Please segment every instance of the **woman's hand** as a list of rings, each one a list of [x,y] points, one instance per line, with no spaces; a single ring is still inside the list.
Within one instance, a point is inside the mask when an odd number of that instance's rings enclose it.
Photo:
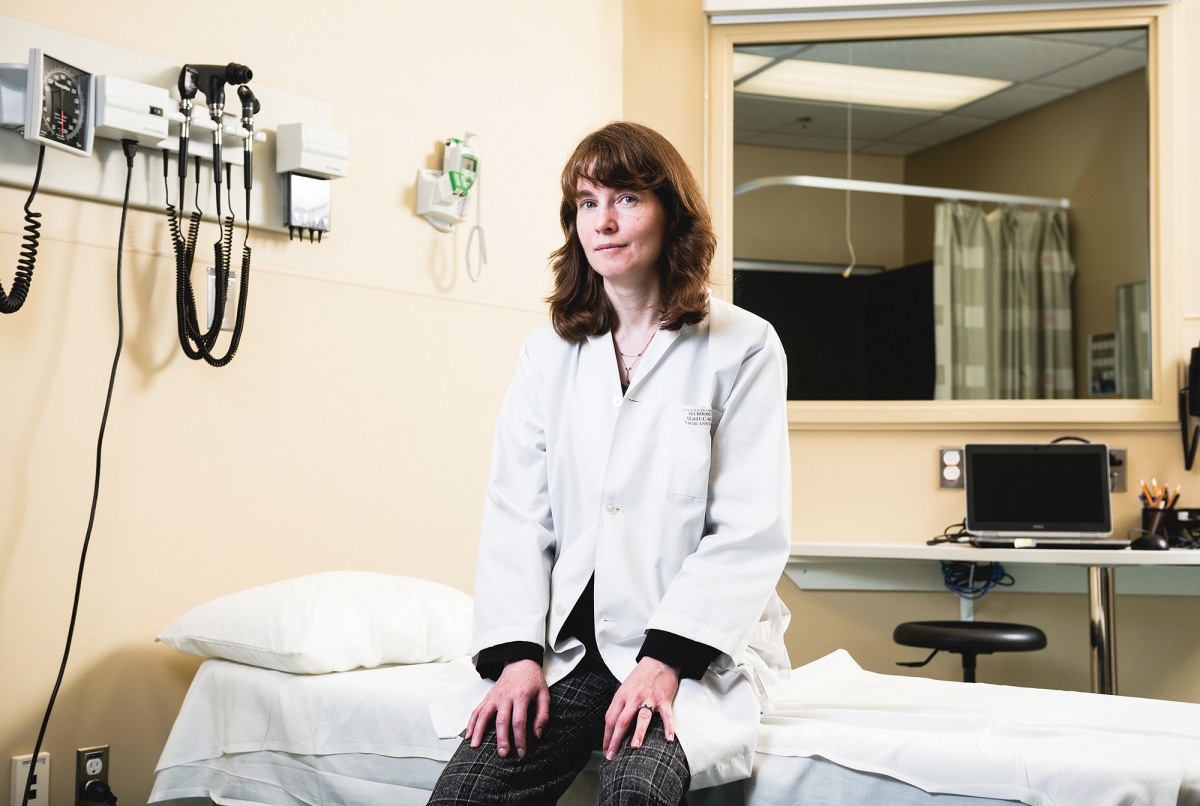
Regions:
[[[527,722],[531,705],[536,704],[533,732],[537,739],[541,737],[549,718],[550,695],[540,665],[531,660],[521,660],[508,663],[494,686],[472,713],[465,732],[473,748],[479,748],[491,719],[495,718],[498,755],[502,758],[507,757],[510,747],[510,727],[518,757],[523,759],[527,750]]]
[[[680,669],[645,656],[617,691],[606,714],[603,746],[606,759],[610,761],[614,759],[631,724],[636,722],[631,743],[633,750],[641,747],[653,713],[650,709],[640,707],[647,703],[660,713],[664,723],[666,741],[674,742],[673,717],[673,701],[679,686]]]

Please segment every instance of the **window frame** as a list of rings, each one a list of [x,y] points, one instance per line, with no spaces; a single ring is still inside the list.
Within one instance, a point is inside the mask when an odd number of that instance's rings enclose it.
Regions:
[[[788,401],[790,429],[927,430],[961,427],[1016,430],[1046,426],[1058,428],[1077,427],[1095,430],[1168,430],[1178,427],[1177,400],[1187,353],[1181,341],[1183,276],[1177,261],[1178,231],[1174,221],[1180,207],[1175,140],[1174,5],[1148,7],[1087,9],[1009,13],[709,25],[705,182],[719,244],[713,266],[714,295],[732,300],[733,166],[733,50],[736,45],[1036,32],[1145,26],[1148,31],[1147,73],[1149,101],[1149,283],[1152,398],[1144,399],[901,401]]]

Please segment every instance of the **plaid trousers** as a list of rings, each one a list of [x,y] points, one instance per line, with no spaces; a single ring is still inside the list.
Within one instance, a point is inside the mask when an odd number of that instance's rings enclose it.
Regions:
[[[494,723],[477,749],[464,740],[442,773],[428,802],[429,806],[511,806],[554,806],[603,741],[605,714],[620,684],[598,656],[589,651],[570,675],[550,688],[550,718],[541,740],[534,736],[530,725],[526,756],[521,760],[513,748],[506,759],[498,756]],[[661,716],[655,712],[641,749],[631,749],[632,726],[613,761],[604,760],[600,767],[600,806],[679,806],[686,803],[685,796],[690,784],[690,770],[679,740],[666,742]]]

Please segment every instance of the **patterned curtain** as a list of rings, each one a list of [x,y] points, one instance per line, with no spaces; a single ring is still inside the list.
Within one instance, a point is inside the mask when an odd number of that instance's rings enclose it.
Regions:
[[[1150,349],[1148,324],[1147,282],[1141,282],[1117,287],[1119,391],[1122,397],[1129,399],[1147,399],[1151,397],[1150,378]]]
[[[993,397],[989,375],[988,301],[991,296],[988,282],[995,274],[994,265],[997,251],[986,217],[980,208],[949,202],[935,205],[934,289],[935,301],[935,345],[937,360],[935,399],[988,399]]]
[[[956,202],[942,202],[935,207],[934,281],[937,370],[936,399],[1037,399],[1074,397],[1071,291],[1075,268],[1069,253],[1066,210],[1020,210],[1003,206],[986,215],[981,209]]]

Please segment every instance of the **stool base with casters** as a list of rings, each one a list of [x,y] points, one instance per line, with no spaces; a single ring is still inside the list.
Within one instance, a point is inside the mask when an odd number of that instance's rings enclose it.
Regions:
[[[978,655],[999,652],[1016,652],[1040,650],[1047,645],[1046,636],[1039,628],[1026,625],[991,622],[963,621],[926,621],[902,623],[896,627],[893,636],[895,642],[902,645],[932,649],[932,653],[924,661],[897,663],[910,668],[922,667],[929,663],[938,652],[945,651],[962,655],[964,682],[975,683],[976,659]]]

